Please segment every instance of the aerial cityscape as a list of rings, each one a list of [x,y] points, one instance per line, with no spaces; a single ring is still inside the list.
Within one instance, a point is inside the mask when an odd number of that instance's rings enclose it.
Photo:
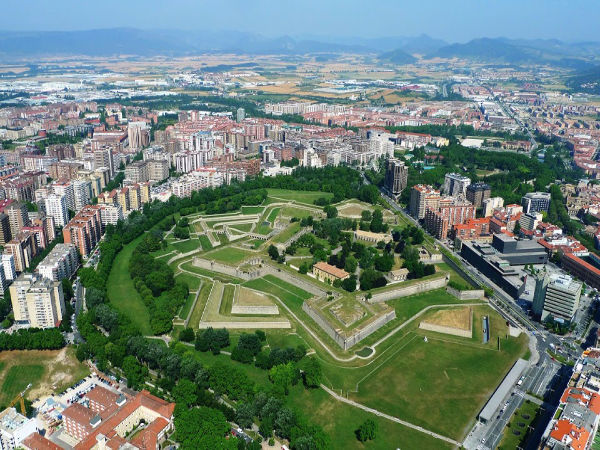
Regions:
[[[391,0],[303,2],[196,2],[34,0],[1,6],[0,34],[0,450],[269,449],[279,450],[404,449],[600,450],[600,5],[591,0],[567,3],[545,0],[491,2],[426,0],[417,4]]]

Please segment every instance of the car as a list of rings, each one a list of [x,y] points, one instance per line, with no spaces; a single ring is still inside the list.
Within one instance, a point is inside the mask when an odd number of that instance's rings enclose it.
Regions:
[[[486,439],[484,438],[483,439],[482,437],[481,442],[483,445],[486,441]]]

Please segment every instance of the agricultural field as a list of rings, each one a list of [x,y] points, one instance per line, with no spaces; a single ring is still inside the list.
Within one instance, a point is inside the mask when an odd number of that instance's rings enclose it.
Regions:
[[[472,312],[469,307],[464,307],[462,308],[455,308],[436,311],[423,321],[424,323],[454,328],[462,330],[471,330],[471,322]]]

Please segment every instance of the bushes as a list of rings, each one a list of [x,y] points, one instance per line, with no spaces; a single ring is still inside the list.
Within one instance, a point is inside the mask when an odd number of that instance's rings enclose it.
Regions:
[[[5,333],[0,333],[0,351],[9,350],[52,350],[59,349],[65,346],[65,342],[63,336],[58,328],[45,329],[29,328],[18,330],[11,334]]]
[[[210,350],[214,354],[219,354],[222,349],[230,345],[229,332],[225,328],[215,330],[210,327],[204,330],[199,330],[196,336],[195,345],[195,349],[204,352]]]

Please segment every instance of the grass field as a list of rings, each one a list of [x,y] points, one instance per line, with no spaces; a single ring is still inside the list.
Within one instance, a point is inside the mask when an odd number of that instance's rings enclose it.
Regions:
[[[252,228],[253,224],[251,223],[242,223],[240,224],[232,225],[228,226],[232,229],[243,232],[250,232]]]
[[[187,240],[178,242],[174,242],[171,244],[175,249],[181,253],[185,253],[190,252],[196,250],[200,248],[200,244],[198,240],[196,239],[191,239]]]
[[[243,214],[262,214],[264,210],[264,207],[260,206],[243,206],[242,205],[241,210]]]
[[[301,219],[312,215],[314,216],[318,214],[316,211],[312,212],[306,209],[300,208],[296,208],[292,206],[286,206],[281,209],[281,215],[288,217],[296,217]]]
[[[236,287],[233,285],[225,285],[224,288],[220,306],[219,311],[220,315],[227,315],[231,314],[231,309],[233,302]]]
[[[291,224],[281,232],[274,237],[273,240],[274,243],[284,243],[300,230],[300,224],[297,222]]]
[[[250,256],[250,253],[241,249],[234,247],[226,247],[210,252],[204,256],[208,259],[213,260],[221,262],[228,264],[233,264],[235,265],[241,262],[245,259]]]
[[[427,318],[424,322],[431,324],[455,328],[462,330],[470,330],[471,326],[471,319],[472,313],[470,307],[464,307],[462,308],[455,308],[436,311]]]
[[[199,241],[201,246],[204,251],[207,251],[213,248],[208,236],[204,235],[199,235]]]
[[[304,300],[311,298],[311,294],[299,288],[281,280],[271,275],[266,275],[265,277],[251,280],[242,285],[246,287],[274,295],[287,304],[291,303],[297,308],[301,307]]]
[[[300,191],[280,189],[267,189],[269,197],[278,199],[291,201],[295,201],[299,203],[303,203],[313,205],[315,200],[321,198],[325,198],[329,199],[333,198],[333,194],[324,192],[314,191]]]
[[[280,211],[280,208],[277,207],[272,209],[267,218],[267,221],[273,224],[278,215]]]
[[[201,283],[201,279],[199,277],[183,272],[175,276],[176,281],[186,282],[191,293],[199,289]]]
[[[515,413],[511,419],[508,426],[504,429],[504,435],[498,447],[498,450],[511,450],[520,447],[524,448],[528,435],[528,427],[536,421],[538,413],[540,410],[541,406],[526,400],[522,405]]]
[[[450,445],[427,435],[410,429],[362,410],[335,400],[322,389],[307,390],[300,385],[292,388],[287,400],[288,404],[302,412],[313,422],[322,426],[332,439],[334,449],[419,449],[424,450],[451,449]],[[367,419],[373,419],[378,424],[378,433],[375,440],[361,443],[356,439],[355,431]]]
[[[190,320],[187,326],[193,329],[197,329],[200,321],[209,295],[212,287],[212,283],[206,281],[201,287],[198,299],[194,308],[191,313]]]
[[[145,335],[151,335],[150,320],[149,312],[135,288],[128,269],[129,261],[134,250],[144,236],[143,234],[125,246],[117,255],[114,261],[107,283],[107,293],[110,303],[119,311],[129,318],[138,328]]]
[[[59,393],[72,384],[89,374],[89,368],[76,360],[74,348],[68,347],[57,351],[7,351],[0,353],[0,405],[6,405],[31,382],[32,388],[26,392],[26,398],[31,399],[55,392]]]
[[[239,287],[236,295],[234,301],[235,305],[246,306],[269,306],[274,305],[272,298],[264,294],[242,286]]]
[[[185,320],[189,314],[193,304],[196,294],[195,292],[190,292],[186,301],[179,311],[178,315],[181,319]]]

